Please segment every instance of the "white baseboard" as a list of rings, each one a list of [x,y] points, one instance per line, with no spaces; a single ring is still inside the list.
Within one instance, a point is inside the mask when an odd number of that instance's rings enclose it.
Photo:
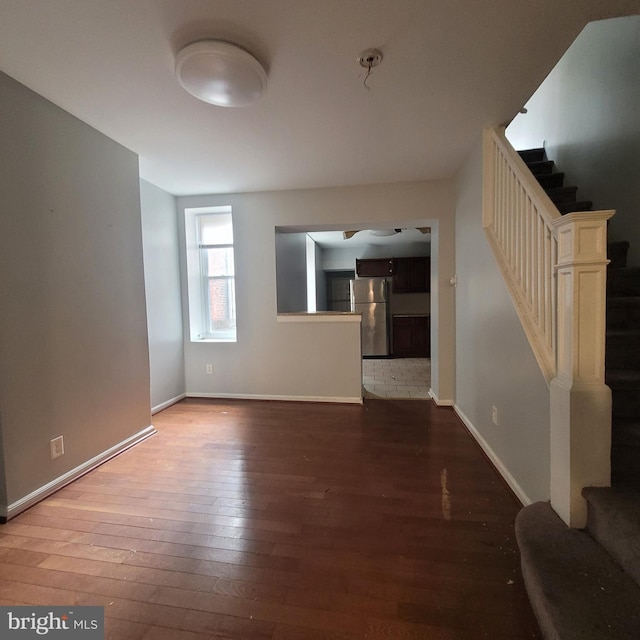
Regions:
[[[435,394],[431,388],[430,388],[428,392],[429,397],[431,398],[437,406],[454,406],[453,400],[443,399],[439,399]]]
[[[493,450],[459,406],[454,404],[454,410],[474,438],[478,443],[497,470],[522,504],[526,506],[532,503],[532,501],[512,475],[498,456]]]
[[[309,402],[337,403],[358,404],[362,404],[364,399],[360,396],[352,397],[304,396],[266,395],[258,394],[202,393],[193,393],[189,392],[185,395],[190,398],[206,398],[229,399],[266,400],[286,401]]]
[[[151,414],[153,415],[169,407],[187,397],[187,393],[183,393],[175,397],[162,403],[151,408]]]
[[[12,518],[76,479],[112,458],[156,433],[152,424],[137,433],[73,469],[8,506],[6,519]]]

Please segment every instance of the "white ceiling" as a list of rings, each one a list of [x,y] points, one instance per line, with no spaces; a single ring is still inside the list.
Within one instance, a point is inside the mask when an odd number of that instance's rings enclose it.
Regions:
[[[0,0],[0,69],[139,155],[141,177],[176,195],[319,187],[452,177],[484,126],[507,122],[520,109],[589,19],[640,12],[638,0],[457,0]],[[235,110],[202,103],[180,89],[173,73],[175,53],[186,44],[207,37],[234,41],[252,51],[268,68],[269,82],[266,94],[257,104]],[[385,59],[368,80],[369,90],[363,86],[363,70],[355,59],[368,47],[381,48]]]

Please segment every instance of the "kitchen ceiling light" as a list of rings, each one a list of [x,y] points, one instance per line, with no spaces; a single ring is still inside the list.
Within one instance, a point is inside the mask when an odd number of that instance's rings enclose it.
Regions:
[[[398,231],[394,229],[379,229],[377,230],[371,230],[369,231],[370,235],[378,237],[384,237],[396,235]]]
[[[185,90],[201,100],[218,106],[229,107],[246,106],[258,100],[266,90],[267,74],[260,62],[250,53],[238,46],[227,42],[215,40],[203,40],[191,44],[180,50],[176,57],[175,72],[180,83]]]

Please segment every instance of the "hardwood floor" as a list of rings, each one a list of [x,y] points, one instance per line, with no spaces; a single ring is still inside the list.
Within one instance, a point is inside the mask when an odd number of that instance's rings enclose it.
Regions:
[[[0,527],[0,604],[104,605],[107,637],[116,640],[203,640],[210,637],[243,640],[415,640],[511,639],[540,637],[522,582],[512,525],[519,505],[451,410],[424,401],[366,400],[364,406],[250,401],[186,400],[153,417],[158,434],[100,467]]]

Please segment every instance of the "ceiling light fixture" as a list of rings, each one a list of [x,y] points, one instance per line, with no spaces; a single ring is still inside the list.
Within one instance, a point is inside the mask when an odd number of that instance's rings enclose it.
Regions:
[[[358,58],[359,64],[367,70],[363,83],[366,88],[371,89],[367,84],[368,79],[371,74],[372,68],[377,66],[382,63],[383,55],[379,49],[371,48],[362,52]]]
[[[265,91],[267,83],[267,74],[260,62],[246,50],[234,44],[217,40],[203,40],[188,45],[177,53],[175,67],[175,72],[179,82],[185,90],[199,99],[211,104],[226,107],[238,107],[248,105],[258,100]]]
[[[400,232],[400,230],[392,229],[379,229],[375,230],[369,230],[370,235],[378,237],[382,237],[393,236]]]
[[[369,234],[376,237],[388,237],[395,236],[404,232],[410,232],[417,231],[421,234],[425,235],[431,233],[431,227],[416,227],[414,228],[404,228],[382,229],[367,230]],[[356,234],[364,230],[348,230],[343,232],[343,239],[347,240],[351,238]]]

